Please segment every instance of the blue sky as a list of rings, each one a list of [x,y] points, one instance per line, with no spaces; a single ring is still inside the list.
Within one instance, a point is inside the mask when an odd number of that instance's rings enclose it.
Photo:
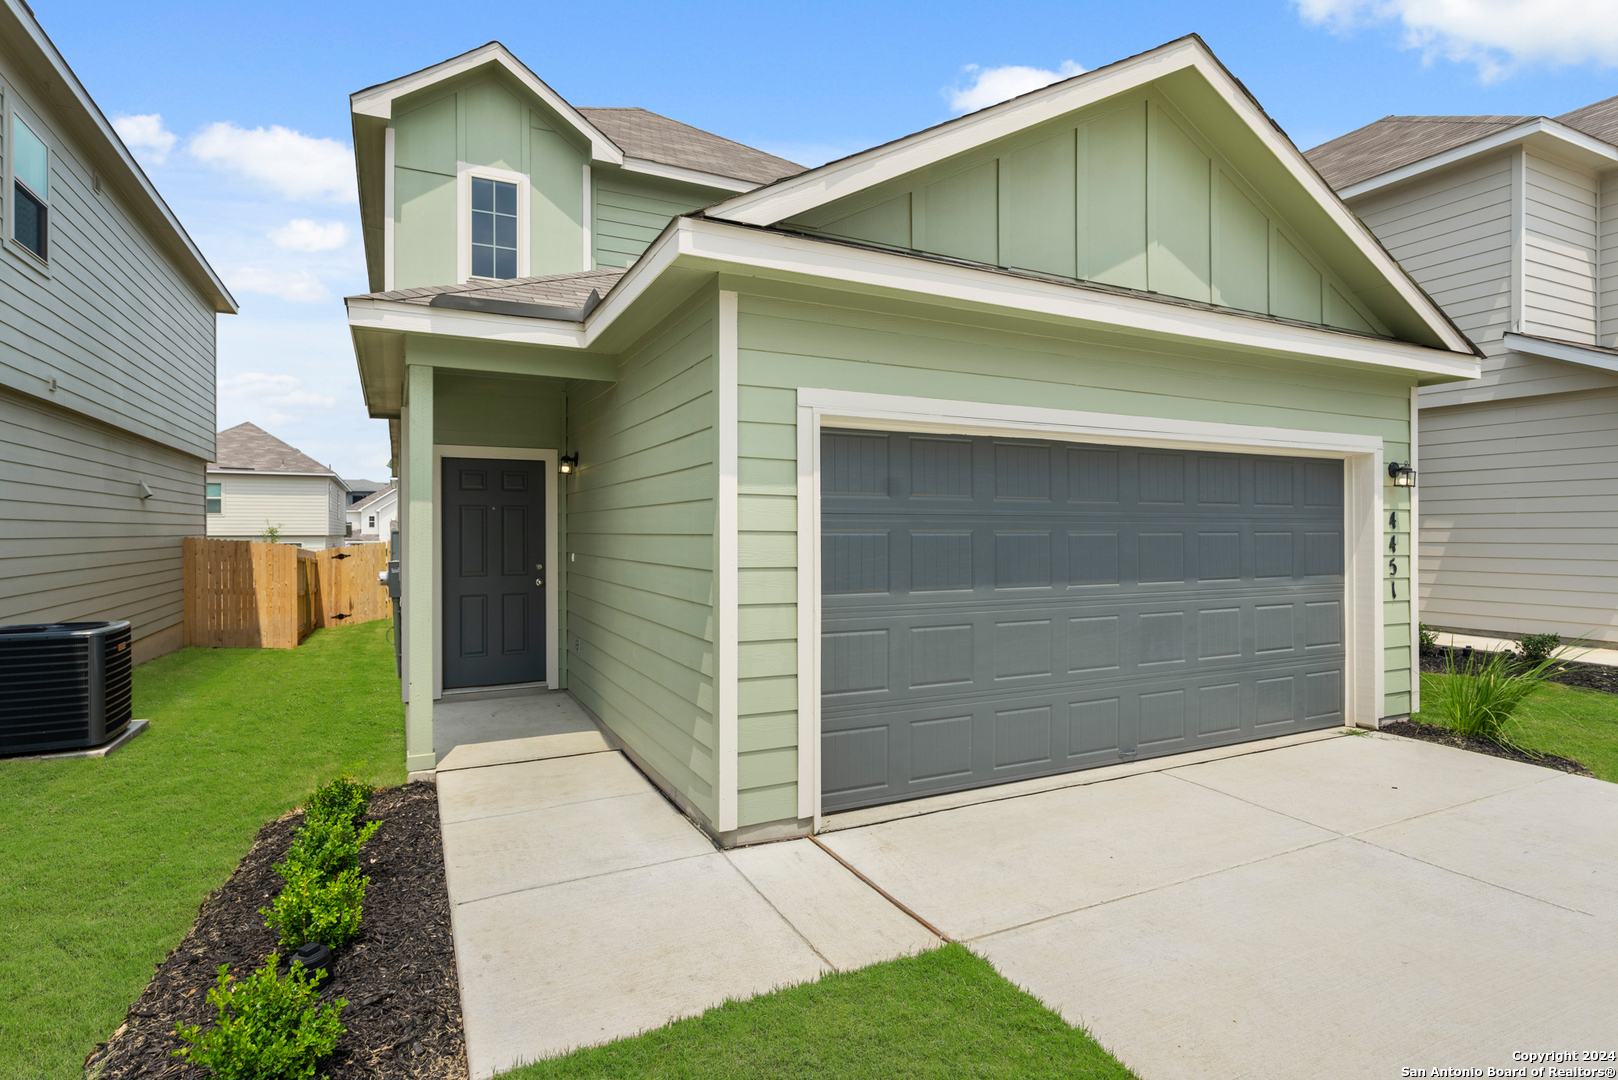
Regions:
[[[211,3],[31,0],[41,23],[108,116],[145,118],[123,124],[137,156],[240,301],[243,313],[219,319],[220,427],[249,419],[349,476],[386,477],[386,424],[365,419],[340,297],[366,289],[352,181],[347,94],[499,39],[566,98],[578,105],[639,105],[810,165],[886,141],[1070,71],[1097,67],[1197,31],[1303,149],[1390,113],[1556,114],[1618,93],[1618,0],[1229,0],[1223,3],[932,3],[487,4]]]

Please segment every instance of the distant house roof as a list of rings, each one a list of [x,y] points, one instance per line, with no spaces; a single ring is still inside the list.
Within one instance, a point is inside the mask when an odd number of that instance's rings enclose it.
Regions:
[[[1308,150],[1304,155],[1337,191],[1507,129],[1542,118],[1525,115],[1434,116],[1389,116]],[[1608,143],[1618,144],[1618,97],[1611,97],[1549,119]]]
[[[207,466],[210,470],[272,473],[326,474],[342,482],[335,472],[293,447],[251,423],[243,423],[217,434],[217,460]]]
[[[366,294],[348,299],[385,300],[432,307],[440,297],[454,297],[461,301],[454,306],[504,313],[582,321],[585,305],[592,291],[604,296],[627,273],[627,269],[604,269],[501,281],[475,279],[466,283],[405,289]]]
[[[349,488],[351,492],[359,491],[374,492],[387,487],[391,485],[392,481],[375,481],[353,478],[344,478],[344,482]]]
[[[346,508],[348,513],[361,512],[386,499],[397,492],[391,484],[376,491]]]
[[[763,184],[805,171],[804,166],[638,107],[580,107],[578,111],[623,150],[626,156],[691,170]]]

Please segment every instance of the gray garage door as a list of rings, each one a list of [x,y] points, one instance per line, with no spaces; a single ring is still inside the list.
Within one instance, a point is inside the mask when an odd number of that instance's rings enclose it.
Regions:
[[[1342,465],[1338,461],[898,433],[827,431],[822,443],[822,768],[824,808],[844,809],[1342,724],[1344,665]]]

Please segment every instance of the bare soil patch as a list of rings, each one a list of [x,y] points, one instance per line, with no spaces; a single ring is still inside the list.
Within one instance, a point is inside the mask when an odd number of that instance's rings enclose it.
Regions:
[[[467,1070],[435,785],[420,782],[378,792],[370,802],[369,817],[384,824],[361,851],[361,865],[369,880],[358,938],[339,951],[321,989],[321,999],[346,998],[340,1018],[346,1029],[332,1054],[320,1063],[318,1072],[335,1080],[445,1080],[466,1077]],[[208,1072],[171,1055],[182,1044],[175,1034],[176,1022],[211,1024],[215,1010],[205,999],[223,963],[239,978],[257,969],[279,944],[259,913],[283,886],[272,866],[282,859],[304,817],[297,812],[265,825],[231,879],[205,899],[192,930],[162,963],[118,1030],[86,1059],[86,1075],[101,1080],[204,1080]]]

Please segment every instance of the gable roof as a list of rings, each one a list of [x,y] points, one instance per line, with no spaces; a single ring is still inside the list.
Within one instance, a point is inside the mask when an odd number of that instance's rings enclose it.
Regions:
[[[1435,116],[1387,116],[1307,151],[1305,155],[1333,188],[1341,192],[1397,171],[1401,180],[1408,173],[1426,170],[1409,168],[1436,158],[1428,167],[1440,167],[1475,153],[1483,153],[1522,139],[1545,135],[1559,140],[1575,153],[1595,151],[1598,157],[1618,158],[1589,144],[1592,139],[1609,151],[1618,148],[1618,95],[1553,117],[1521,115]]]
[[[346,508],[347,513],[362,512],[389,498],[397,496],[397,489],[391,482],[386,486],[381,488]]]
[[[804,166],[638,107],[580,107],[578,111],[612,139],[629,157],[723,177],[730,177],[762,184],[804,171]]]
[[[1076,76],[726,200],[701,212],[705,217],[770,228],[811,210],[913,173],[986,144],[1159,81],[1206,104],[1203,114],[1224,125],[1225,137],[1240,142],[1248,181],[1285,195],[1292,227],[1306,234],[1322,256],[1330,259],[1358,294],[1378,293],[1382,321],[1406,338],[1457,352],[1473,353],[1470,342],[1334,192],[1239,81],[1224,67],[1198,35],[1188,35],[1149,51]]]
[[[133,217],[142,224],[174,266],[218,313],[237,313],[238,307],[231,294],[44,31],[26,3],[16,0],[0,0],[0,35],[11,49],[23,72],[48,90],[45,97],[68,131],[81,141],[80,148],[125,198]]]
[[[327,474],[347,486],[333,471],[300,451],[248,421],[217,434],[216,461],[209,463],[208,470],[295,474]]]

